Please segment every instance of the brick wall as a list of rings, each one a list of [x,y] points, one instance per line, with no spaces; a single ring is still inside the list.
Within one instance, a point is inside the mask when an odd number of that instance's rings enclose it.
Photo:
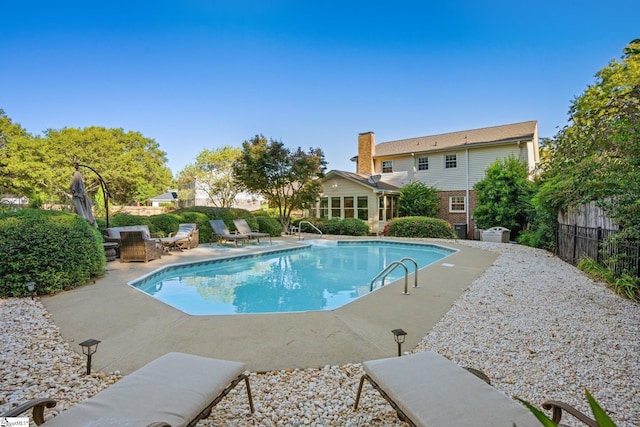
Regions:
[[[467,223],[467,213],[449,213],[449,196],[466,196],[466,191],[462,190],[458,191],[442,191],[438,193],[440,200],[440,208],[438,217],[448,222],[452,225],[458,223],[464,224]],[[473,234],[475,223],[473,216],[473,211],[477,206],[476,196],[474,191],[469,191],[469,199],[467,202],[467,209],[469,212],[469,222],[467,225],[467,239],[473,239]]]
[[[358,150],[357,173],[373,175],[373,157],[375,149],[375,135],[372,131],[358,134]]]

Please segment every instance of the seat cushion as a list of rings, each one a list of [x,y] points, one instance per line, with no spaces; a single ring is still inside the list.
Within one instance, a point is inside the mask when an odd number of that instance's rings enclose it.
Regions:
[[[389,396],[416,425],[434,427],[494,427],[498,426],[511,427],[514,423],[519,427],[540,427],[540,423],[525,406],[497,390],[463,368],[434,352],[421,352],[413,355],[363,362],[364,370]]]
[[[112,227],[105,229],[105,234],[109,237],[115,239],[120,239],[120,232],[125,231],[143,231],[143,237],[146,241],[150,239],[150,234],[149,229],[147,225],[135,225],[133,226]]]
[[[204,409],[237,377],[245,371],[244,363],[221,360],[174,352],[162,356],[123,378],[118,382],[89,399],[74,406],[43,425],[47,427],[92,426],[145,426],[154,422],[164,421],[174,427],[187,425],[191,421]]]

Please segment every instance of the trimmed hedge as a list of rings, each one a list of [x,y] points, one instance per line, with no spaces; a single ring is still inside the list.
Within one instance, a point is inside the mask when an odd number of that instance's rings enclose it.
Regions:
[[[324,224],[324,229],[321,229],[324,234],[358,236],[366,236],[370,234],[369,228],[366,222],[360,219],[354,218],[346,218],[344,219],[331,219]]]
[[[26,283],[32,281],[36,283],[36,291],[38,295],[53,294],[80,286],[99,276],[104,275],[106,260],[99,230],[91,226],[86,220],[75,214],[53,211],[30,209],[23,209],[18,211],[0,214],[0,291],[0,296],[5,297],[28,296]]]
[[[442,219],[416,216],[398,218],[394,219],[387,223],[383,231],[383,235],[387,236],[402,237],[440,238],[457,238],[450,224]]]
[[[299,226],[302,221],[309,221],[320,230],[323,234],[338,235],[365,236],[370,234],[369,226],[365,221],[355,218],[336,219],[316,218],[299,218],[292,221],[292,225]],[[314,229],[307,224],[302,224],[301,232],[317,233]]]
[[[255,219],[258,225],[259,232],[268,233],[273,237],[282,235],[283,228],[281,223],[276,219],[270,216],[266,215],[256,215]]]

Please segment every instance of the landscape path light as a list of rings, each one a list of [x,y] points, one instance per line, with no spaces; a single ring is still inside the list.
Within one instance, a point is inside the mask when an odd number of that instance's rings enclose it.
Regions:
[[[395,329],[391,331],[394,335],[394,339],[398,345],[398,356],[402,355],[401,351],[401,347],[405,340],[407,333],[402,329]]]
[[[26,284],[28,292],[31,294],[31,299],[33,300],[34,298],[36,283],[32,281],[31,281]]]
[[[83,354],[87,356],[87,365],[86,374],[90,376],[91,368],[91,364],[92,356],[97,350],[98,345],[101,341],[94,339],[89,339],[84,341],[79,344],[82,348]]]

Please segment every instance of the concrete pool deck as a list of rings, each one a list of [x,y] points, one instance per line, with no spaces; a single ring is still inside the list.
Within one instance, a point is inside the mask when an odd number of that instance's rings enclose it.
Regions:
[[[408,334],[402,351],[411,351],[451,307],[454,302],[497,258],[496,253],[460,245],[453,242],[431,241],[431,243],[458,249],[455,253],[419,271],[419,289],[412,288],[413,274],[410,278],[410,295],[403,295],[404,280],[389,284],[373,293],[332,311],[299,313],[192,316],[171,307],[131,287],[126,283],[166,265],[265,250],[269,247],[251,247],[222,250],[216,246],[202,246],[146,263],[107,262],[107,274],[92,284],[41,299],[71,349],[81,353],[79,343],[91,337],[102,341],[92,361],[96,371],[129,373],[167,352],[175,351],[244,362],[249,370],[255,372],[345,364],[397,355],[397,347],[390,330],[402,327]],[[282,238],[280,246],[299,244],[295,239]]]

